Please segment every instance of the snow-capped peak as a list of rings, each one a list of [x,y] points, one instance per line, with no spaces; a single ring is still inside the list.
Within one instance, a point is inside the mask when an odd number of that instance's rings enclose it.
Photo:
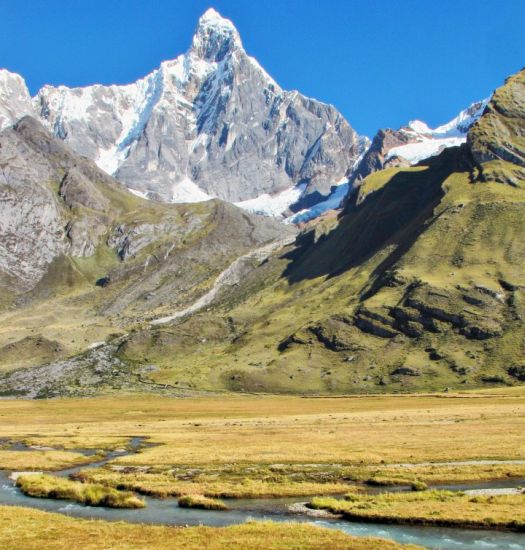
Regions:
[[[0,85],[4,87],[5,83],[11,80],[15,80],[19,82],[21,84],[25,85],[25,81],[24,80],[19,74],[15,73],[3,68],[0,68]]]
[[[418,120],[411,120],[407,126],[415,132],[421,134],[430,134],[433,132],[432,131],[426,123],[422,121]]]
[[[433,135],[440,136],[463,135],[467,133],[470,128],[479,118],[483,113],[484,110],[490,99],[489,97],[474,103],[466,109],[462,111],[453,119],[447,123],[438,127],[433,130]]]
[[[412,164],[419,162],[424,159],[437,154],[447,147],[458,146],[465,142],[467,133],[470,128],[481,116],[489,100],[489,98],[474,103],[460,113],[450,121],[436,128],[432,129],[424,122],[417,120],[410,121],[407,127],[399,130],[411,138],[411,142],[390,149],[386,156],[386,160],[396,157],[403,158]]]
[[[432,129],[425,123],[419,120],[414,120],[409,122],[408,127],[416,133],[437,138],[456,137],[460,137],[464,136],[472,125],[482,114],[490,98],[485,99],[471,104],[468,108],[461,111],[458,115],[448,122],[442,125]]]
[[[199,19],[198,26],[204,26],[225,27],[236,30],[234,24],[229,20],[223,17],[213,8],[209,8]]]
[[[229,53],[236,49],[242,48],[242,44],[239,33],[233,23],[229,20],[223,17],[214,9],[210,8],[200,17],[192,42],[191,51],[203,59],[208,61],[219,62]]]
[[[210,8],[199,19],[190,48],[174,59],[162,62],[159,68],[133,83],[125,85],[95,85],[79,88],[44,86],[34,99],[34,112],[48,129],[79,153],[93,160],[104,170],[118,179],[140,196],[175,202],[198,202],[215,197],[237,203],[246,208],[278,216],[305,193],[314,193],[345,176],[366,145],[333,107],[281,89],[256,61],[245,52],[238,32],[233,23]],[[13,118],[7,113],[8,122]]]

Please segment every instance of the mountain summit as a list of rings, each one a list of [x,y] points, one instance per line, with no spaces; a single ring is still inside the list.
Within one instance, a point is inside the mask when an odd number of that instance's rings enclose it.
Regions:
[[[200,18],[192,42],[191,51],[204,60],[211,62],[219,62],[236,48],[242,49],[242,45],[239,33],[231,21],[223,17],[214,9],[210,7]]]
[[[200,18],[189,50],[175,59],[163,62],[158,69],[134,83],[123,86],[96,85],[80,88],[44,86],[34,100],[36,112],[48,129],[79,153],[93,160],[104,170],[138,193],[167,202],[196,202],[214,197],[233,202],[241,202],[286,193],[279,201],[283,210],[303,195],[326,196],[334,184],[345,178],[369,143],[358,135],[335,108],[297,93],[284,91],[244,49],[238,31],[232,23],[210,8]],[[257,201],[249,207],[258,210]]]

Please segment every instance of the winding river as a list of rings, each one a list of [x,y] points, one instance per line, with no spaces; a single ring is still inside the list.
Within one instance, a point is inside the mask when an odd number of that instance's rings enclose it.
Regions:
[[[84,518],[95,518],[110,521],[125,521],[135,523],[177,525],[200,525],[223,526],[245,522],[249,519],[260,520],[307,522],[329,528],[336,529],[355,536],[371,536],[394,540],[400,543],[419,545],[430,549],[451,550],[459,549],[466,550],[492,549],[499,550],[525,550],[525,534],[513,532],[434,527],[424,527],[353,522],[334,519],[321,519],[290,512],[287,506],[297,502],[299,498],[261,499],[228,499],[229,511],[213,511],[179,508],[175,498],[162,499],[146,497],[147,507],[142,509],[117,509],[87,506],[53,499],[33,498],[24,496],[9,477],[9,472],[0,472],[0,504],[27,507]],[[56,475],[67,476],[84,468],[101,466],[113,458],[134,453],[145,442],[140,438],[132,438],[129,451],[116,451],[109,453],[103,460],[53,473]],[[508,480],[500,482],[491,482],[465,485],[441,486],[453,490],[515,487],[524,483],[524,480]],[[87,457],[90,451],[84,451]]]

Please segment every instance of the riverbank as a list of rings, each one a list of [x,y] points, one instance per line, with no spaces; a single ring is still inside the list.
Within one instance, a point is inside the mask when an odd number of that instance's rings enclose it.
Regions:
[[[71,518],[63,515],[22,508],[0,506],[0,546],[5,550],[42,550],[62,550],[66,548],[81,548],[85,550],[104,550],[111,548],[130,550],[178,550],[182,547],[186,550],[242,550],[267,550],[275,547],[281,550],[295,550],[299,548],[306,550],[414,550],[420,547],[409,545],[400,545],[393,542],[380,539],[353,537],[338,531],[305,524],[260,522],[254,522],[222,528],[200,527],[184,528],[128,524]]]
[[[351,521],[364,521],[376,523],[390,523],[452,527],[459,528],[506,529],[525,532],[525,495],[521,493],[500,495],[471,495],[460,492],[431,490],[417,493],[385,493],[378,495],[349,494],[343,500],[319,497],[313,499],[307,506],[316,510],[323,510]]]

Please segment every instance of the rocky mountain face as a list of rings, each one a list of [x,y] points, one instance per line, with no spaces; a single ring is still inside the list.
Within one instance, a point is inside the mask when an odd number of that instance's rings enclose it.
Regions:
[[[22,134],[25,124],[24,118],[16,127],[7,129],[0,133],[0,232],[2,236],[0,244],[1,285],[11,289],[28,290],[42,277],[55,257],[65,252],[68,248],[64,224],[61,218],[60,209],[51,188],[42,183],[52,179],[52,169],[49,162],[44,158],[39,158],[39,162],[35,162],[35,154],[31,144],[26,142]]]
[[[387,129],[379,130],[366,153],[351,176],[351,182],[357,185],[370,174],[384,168],[399,166],[410,166],[439,153],[446,148],[460,145],[466,141],[468,131],[484,112],[488,99],[475,103],[459,113],[454,119],[434,129],[429,128],[424,122],[418,120],[412,121],[406,126],[397,130]]]
[[[50,265],[60,256],[88,257],[93,255],[109,225],[111,207],[110,202],[99,189],[101,185],[121,193],[127,193],[124,188],[87,159],[77,155],[59,140],[55,139],[35,118],[26,116],[0,133],[0,206],[1,210],[0,271],[0,285],[10,292],[18,293],[33,289],[48,271]]]
[[[523,114],[525,110],[525,84],[524,69],[521,72],[508,78],[505,85],[497,90],[491,100],[484,115],[473,127],[468,136],[469,147],[480,170],[480,177],[484,180],[495,180],[515,186],[523,186],[525,182],[525,140],[523,128]]]
[[[12,125],[24,116],[34,114],[31,98],[25,82],[21,76],[10,72],[4,69],[0,69],[0,130]]]
[[[307,195],[316,192],[326,194],[334,183],[344,178],[367,146],[367,141],[358,135],[334,107],[305,97],[297,92],[284,91],[243,48],[239,34],[231,22],[210,8],[200,19],[190,49],[174,60],[165,62],[145,78],[126,86],[94,86],[75,88],[45,86],[34,99],[35,111],[48,128],[77,152],[93,160],[103,169],[134,190],[167,202],[193,202],[216,197],[232,202],[244,201],[265,194],[276,194],[303,183],[302,191]]]
[[[294,229],[270,218],[249,214],[230,204],[217,200],[195,205],[162,204],[137,197],[88,159],[75,153],[62,141],[50,134],[36,119],[25,117],[0,133],[0,316],[4,316],[0,333],[0,347],[6,344],[4,359],[10,357],[16,362],[25,353],[31,357],[33,346],[48,358],[50,348],[66,355],[87,344],[56,343],[56,335],[64,331],[50,320],[55,316],[58,324],[65,322],[59,308],[89,312],[86,326],[99,322],[116,328],[111,316],[137,320],[145,318],[158,307],[177,308],[192,300],[193,295],[212,283],[217,274],[238,257],[260,247],[294,234]],[[30,309],[37,308],[44,307],[44,317],[34,325],[23,319]],[[75,326],[78,320],[66,314],[66,318]],[[18,328],[12,316],[21,319]]]

